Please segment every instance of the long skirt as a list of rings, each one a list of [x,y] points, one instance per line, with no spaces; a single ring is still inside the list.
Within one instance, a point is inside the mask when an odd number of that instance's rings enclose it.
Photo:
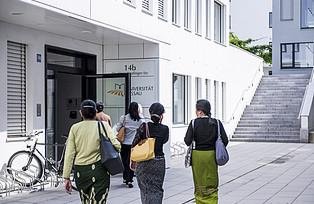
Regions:
[[[109,190],[110,180],[110,176],[106,169],[102,166],[100,161],[90,165],[75,165],[74,168],[74,177],[77,188],[79,192],[82,204],[105,204],[106,202]]]
[[[196,202],[196,204],[218,204],[218,170],[217,165],[215,159],[215,151],[211,150],[212,151],[205,151],[193,150],[192,155],[192,168],[194,184],[195,189],[194,193]]]
[[[142,204],[162,204],[164,190],[163,189],[163,185],[165,174],[165,159],[163,158],[156,158],[148,161],[140,162],[139,162],[136,168],[136,176],[140,191],[141,200]]]

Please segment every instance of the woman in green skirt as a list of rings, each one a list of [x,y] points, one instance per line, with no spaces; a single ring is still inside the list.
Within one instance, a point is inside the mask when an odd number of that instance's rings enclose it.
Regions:
[[[81,201],[82,203],[105,204],[108,196],[110,181],[110,176],[106,169],[101,165],[100,158],[101,160],[100,151],[100,142],[98,124],[96,120],[96,105],[94,101],[90,100],[84,100],[81,105],[81,109],[80,111],[83,121],[76,123],[71,127],[67,141],[64,164],[63,175],[65,184],[65,188],[68,193],[70,193],[72,189],[71,180],[69,179],[73,164],[74,162],[74,177],[77,188],[80,194]],[[116,139],[108,122],[103,122],[105,128],[108,135],[107,136],[116,149],[120,150],[121,146],[117,139]],[[105,131],[101,128],[102,133]]]
[[[214,204],[218,203],[218,169],[215,158],[215,143],[218,137],[217,132],[219,124],[221,135],[222,141],[226,147],[228,143],[228,138],[226,134],[223,126],[221,122],[217,123],[216,119],[211,118],[211,107],[209,101],[201,99],[197,101],[196,106],[196,112],[197,118],[191,121],[190,123],[184,139],[185,143],[189,146],[193,141],[192,160],[192,168],[194,184],[194,192],[196,204]]]

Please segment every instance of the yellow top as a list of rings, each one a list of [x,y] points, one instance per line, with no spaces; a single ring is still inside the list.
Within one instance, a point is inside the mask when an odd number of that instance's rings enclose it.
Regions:
[[[75,165],[88,165],[96,162],[101,159],[100,152],[100,141],[98,129],[98,122],[93,120],[85,120],[72,125],[69,134],[67,141],[65,154],[64,158],[63,177],[69,179],[72,168],[73,160]],[[114,147],[120,151],[121,145],[114,135],[113,131],[107,122],[103,122],[105,128],[108,135],[107,135]],[[102,126],[101,126],[101,133],[104,133]]]

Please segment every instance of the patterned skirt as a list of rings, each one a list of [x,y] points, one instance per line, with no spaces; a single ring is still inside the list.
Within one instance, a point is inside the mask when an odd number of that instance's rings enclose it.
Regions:
[[[192,150],[192,167],[195,192],[194,191],[195,196],[196,204],[218,204],[218,170],[217,165],[215,159],[215,151],[211,150],[212,151],[204,151]]]
[[[108,172],[102,166],[100,161],[97,162],[89,165],[75,165],[74,168],[74,177],[77,188],[79,192],[82,204],[105,204],[106,202],[109,190],[110,181],[110,177]]]
[[[139,185],[142,204],[162,204],[164,190],[163,189],[163,185],[165,174],[165,160],[162,156],[162,158],[156,158],[148,161],[140,162],[138,164],[136,170],[136,176],[138,184]]]

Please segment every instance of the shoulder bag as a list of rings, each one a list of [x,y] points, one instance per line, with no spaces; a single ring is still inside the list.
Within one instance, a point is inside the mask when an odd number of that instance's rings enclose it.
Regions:
[[[119,152],[117,151],[111,142],[107,135],[107,133],[103,123],[99,121],[98,124],[98,128],[100,140],[100,144],[101,162],[103,167],[107,169],[107,170],[111,175],[115,175],[123,172],[124,168],[123,169],[123,164],[121,160]],[[100,126],[102,126],[105,135],[104,136],[101,132]]]
[[[229,156],[226,148],[222,141],[221,136],[220,129],[219,120],[216,119],[218,128],[217,132],[218,136],[217,140],[216,141],[215,146],[216,162],[218,166],[222,166],[226,164],[229,160]]]
[[[193,144],[195,143],[194,138],[194,134],[192,138],[192,142],[189,146],[187,150],[187,152],[185,158],[185,167],[187,168],[191,166],[192,164],[192,151],[195,145]],[[194,118],[192,121],[192,129],[194,129]]]
[[[125,140],[125,124],[126,116],[124,116],[124,119],[121,127],[118,132],[116,136],[117,140],[121,143]]]
[[[155,158],[155,138],[152,138],[150,135],[149,130],[148,123],[145,123],[146,128],[146,138],[131,149],[131,153],[130,160],[136,162],[140,162],[150,160]]]

